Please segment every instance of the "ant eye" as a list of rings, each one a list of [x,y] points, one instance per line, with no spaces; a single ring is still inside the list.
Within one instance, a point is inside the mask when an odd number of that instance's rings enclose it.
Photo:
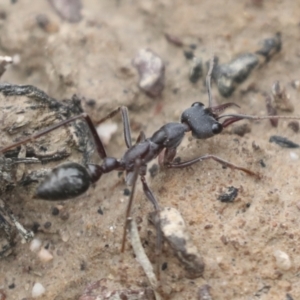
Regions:
[[[198,106],[204,107],[203,106],[205,105],[203,103],[199,102],[194,102],[191,106],[191,107]]]
[[[220,123],[216,123],[212,125],[212,131],[214,134],[218,134],[222,131],[223,127]]]

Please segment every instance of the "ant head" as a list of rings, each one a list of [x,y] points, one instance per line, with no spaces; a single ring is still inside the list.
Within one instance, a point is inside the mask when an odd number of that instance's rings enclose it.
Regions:
[[[181,116],[181,122],[187,124],[192,132],[193,136],[198,139],[206,139],[211,137],[221,132],[223,128],[222,124],[217,121],[215,115],[210,108],[205,108],[201,102],[194,102],[191,107],[185,110]]]

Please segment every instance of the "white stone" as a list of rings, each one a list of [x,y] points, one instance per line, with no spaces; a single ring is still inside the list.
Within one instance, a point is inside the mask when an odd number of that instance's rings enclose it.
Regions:
[[[38,255],[39,259],[43,262],[48,262],[52,260],[53,258],[53,256],[47,249],[43,248],[39,251]]]
[[[295,161],[296,160],[300,159],[299,158],[299,155],[298,154],[294,152],[290,152],[290,158]]]
[[[30,244],[30,249],[32,252],[36,252],[39,251],[40,248],[42,244],[41,240],[35,238],[35,239],[32,240]]]
[[[97,132],[101,139],[104,145],[108,145],[108,144],[110,140],[112,135],[116,132],[118,127],[117,124],[118,123],[104,123],[97,126]]]
[[[276,264],[279,269],[284,270],[288,270],[290,269],[292,265],[289,255],[287,253],[280,250],[275,250],[274,252],[274,256],[276,260]]]
[[[32,290],[32,296],[33,298],[37,298],[44,294],[46,290],[45,289],[41,283],[36,282],[33,287]]]

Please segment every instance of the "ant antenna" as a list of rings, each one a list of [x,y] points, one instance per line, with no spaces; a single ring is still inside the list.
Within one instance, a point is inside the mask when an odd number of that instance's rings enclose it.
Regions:
[[[211,90],[211,77],[214,65],[214,60],[215,56],[213,55],[212,55],[209,61],[209,69],[206,78],[206,85],[208,94],[209,106],[210,107],[214,106],[213,105],[213,102]]]

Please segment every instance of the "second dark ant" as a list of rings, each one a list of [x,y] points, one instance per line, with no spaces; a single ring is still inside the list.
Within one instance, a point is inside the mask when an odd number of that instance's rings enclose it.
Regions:
[[[219,114],[227,108],[238,105],[231,103],[212,106],[211,84],[211,76],[213,68],[213,60],[212,58],[206,80],[209,102],[209,107],[205,108],[204,104],[197,102],[193,103],[191,107],[186,109],[181,116],[181,122],[173,122],[165,124],[147,139],[144,132],[140,132],[136,144],[132,144],[130,125],[127,107],[122,106],[114,110],[107,116],[99,121],[97,125],[121,112],[124,129],[124,137],[127,148],[123,156],[119,159],[107,156],[104,146],[90,117],[85,113],[69,118],[35,134],[0,150],[3,153],[13,148],[34,140],[56,129],[79,119],[85,120],[93,137],[97,151],[102,160],[102,164],[87,164],[86,167],[78,163],[72,162],[64,163],[53,169],[38,186],[35,197],[53,201],[70,199],[78,196],[87,191],[91,184],[97,182],[103,174],[113,171],[126,171],[126,184],[133,186],[127,209],[121,251],[125,251],[126,230],[129,222],[136,183],[139,176],[143,186],[143,190],[147,198],[153,205],[156,214],[161,210],[157,199],[148,185],[145,177],[148,163],[159,156],[160,166],[170,169],[183,168],[191,166],[195,163],[209,159],[213,159],[223,165],[241,171],[258,178],[258,174],[248,169],[233,164],[217,156],[208,154],[183,162],[175,162],[176,151],[188,131],[197,139],[207,139],[221,133],[223,129],[235,122],[245,119],[255,120],[268,119],[299,119],[299,117],[271,116],[265,116],[261,117],[242,114]],[[156,226],[157,234],[157,248],[161,249],[162,235],[158,222]]]

